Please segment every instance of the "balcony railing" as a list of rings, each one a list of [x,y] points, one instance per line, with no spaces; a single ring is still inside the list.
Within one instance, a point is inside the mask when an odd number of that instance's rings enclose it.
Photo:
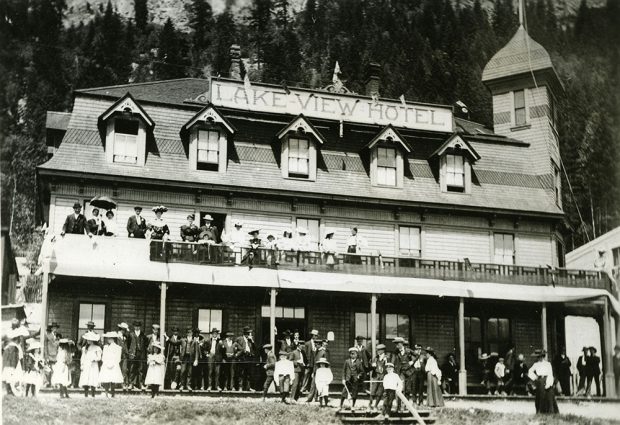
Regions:
[[[237,250],[223,245],[210,245],[198,243],[150,241],[150,261],[176,263],[205,264],[219,266],[230,266],[241,265],[255,267],[266,267],[293,270],[313,271],[435,279],[444,280],[473,281],[531,285],[576,287],[608,290],[613,292],[610,280],[602,273],[596,271],[483,263],[472,263],[468,261],[452,261],[393,256],[349,254],[340,253],[334,254],[330,260],[321,252],[280,251],[273,249],[260,248],[253,250],[244,247]]]

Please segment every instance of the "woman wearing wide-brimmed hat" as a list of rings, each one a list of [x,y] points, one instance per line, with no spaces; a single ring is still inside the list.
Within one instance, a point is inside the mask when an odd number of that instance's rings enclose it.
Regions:
[[[70,367],[72,363],[72,354],[71,345],[75,345],[72,340],[65,338],[61,338],[58,342],[59,345],[56,359],[56,363],[52,367],[52,374],[51,383],[53,386],[58,385],[60,388],[60,398],[69,398],[67,387],[69,386],[71,382]]]
[[[546,360],[546,351],[542,349],[537,349],[531,356],[538,358],[529,370],[528,375],[529,379],[535,383],[536,392],[535,397],[535,403],[536,413],[547,414],[559,413],[558,406],[555,397],[554,377],[551,363]]]
[[[12,329],[8,331],[6,336],[9,341],[2,351],[2,380],[6,386],[7,395],[15,395],[12,386],[13,385],[21,380],[23,375],[21,364],[24,354],[19,342],[21,335],[18,329]]]
[[[102,358],[102,350],[98,343],[100,339],[99,335],[93,332],[86,332],[82,338],[86,341],[87,345],[82,347],[81,366],[81,372],[79,382],[80,387],[84,388],[85,394],[87,398],[90,390],[92,397],[95,397],[95,388],[99,386],[99,363]]]
[[[155,240],[165,240],[169,239],[170,231],[168,226],[166,222],[162,217],[164,212],[168,210],[166,206],[160,205],[159,206],[153,207],[152,210],[155,214],[156,218],[149,223],[148,227],[150,231],[150,239]]]
[[[325,232],[325,238],[321,244],[321,250],[324,256],[324,263],[329,267],[327,268],[333,269],[335,264],[335,257],[337,250],[337,246],[335,241],[333,238],[335,231],[328,228]]]
[[[153,352],[147,357],[148,369],[145,379],[145,385],[151,388],[151,397],[154,398],[159,392],[160,387],[163,387],[164,383],[165,363],[165,358],[162,352],[162,347],[158,341],[152,343],[151,347]]]
[[[41,354],[41,346],[39,342],[40,341],[32,340],[28,343],[27,353],[24,358],[24,376],[23,381],[26,385],[26,389],[25,396],[27,397],[30,391],[34,398],[43,382],[42,372],[45,366],[44,364],[44,360]]]
[[[441,386],[442,373],[437,363],[435,351],[432,347],[427,347],[425,350],[427,354],[425,365],[425,370],[427,374],[427,405],[430,407],[443,407],[444,403]]]
[[[122,354],[122,348],[117,342],[119,335],[117,332],[111,331],[104,334],[105,342],[102,355],[102,362],[99,379],[105,391],[106,397],[114,397],[116,385],[123,384],[123,376],[120,365]]]

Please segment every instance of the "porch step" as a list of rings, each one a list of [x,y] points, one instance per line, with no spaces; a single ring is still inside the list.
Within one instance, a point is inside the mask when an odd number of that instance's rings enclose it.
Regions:
[[[388,418],[380,413],[363,410],[345,411],[340,410],[336,414],[343,424],[374,424],[378,423],[413,424],[417,424],[416,419],[408,412],[392,412]],[[438,419],[434,416],[432,416],[432,411],[427,409],[422,410],[418,410],[418,413],[425,424],[432,424]]]

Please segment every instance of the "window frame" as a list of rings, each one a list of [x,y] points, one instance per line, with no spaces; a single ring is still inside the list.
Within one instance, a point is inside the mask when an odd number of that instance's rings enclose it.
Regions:
[[[519,127],[523,126],[528,125],[527,114],[526,89],[521,89],[519,90],[513,90],[513,114],[515,127]],[[522,102],[520,98],[517,104],[518,96],[522,95]]]
[[[217,327],[221,332],[224,325],[224,310],[221,308],[201,307],[196,309],[196,328],[200,329],[201,333],[209,333],[213,327]],[[209,313],[208,325],[206,329],[201,328],[201,311],[208,311]],[[220,322],[219,326],[213,326],[214,322],[212,316],[214,311],[218,311],[220,315]]]
[[[107,320],[109,319],[108,306],[105,302],[85,300],[76,300],[76,308],[75,312],[76,316],[76,340],[78,340],[85,332],[87,328],[84,326],[87,321],[91,320],[95,321],[93,317],[93,307],[97,305],[98,306],[103,306],[103,318],[102,320],[104,326],[100,327],[95,326],[94,330],[98,332],[99,335],[102,335],[108,326]],[[86,306],[91,305],[91,312],[90,317],[84,320],[81,318],[81,314],[82,306]]]
[[[506,265],[516,265],[516,238],[514,233],[500,232],[495,232],[492,234],[493,240],[493,263],[497,264]],[[502,261],[498,261],[498,256],[497,252],[498,248],[497,237],[502,236],[502,252],[501,257],[504,261],[507,257],[504,246],[504,242],[507,236],[509,236],[512,242],[512,247],[511,262]]]
[[[379,186],[396,187],[398,182],[397,176],[398,170],[397,159],[398,153],[396,147],[378,145],[376,148],[377,162],[377,185]],[[391,181],[381,180],[386,178],[386,173],[391,170]],[[382,156],[382,152],[386,153],[391,152],[392,157],[388,159],[388,155]],[[383,158],[385,162],[393,162],[389,165],[385,164],[381,164]]]
[[[401,256],[405,256],[415,258],[422,258],[422,227],[418,226],[400,225],[398,231],[399,229],[398,248],[398,254]],[[402,244],[403,236],[403,229],[407,229],[409,235],[408,239],[411,243],[411,230],[416,229],[418,233],[417,234],[418,242],[417,255],[415,254],[412,255],[411,251],[412,251],[411,247],[407,248],[408,253],[403,253],[403,248]]]
[[[306,180],[310,179],[311,171],[310,169],[311,165],[311,144],[312,142],[309,138],[296,136],[289,136],[287,139],[288,146],[286,159],[287,163],[288,177],[291,178]],[[300,172],[298,171],[298,167],[296,171],[291,171],[291,160],[296,160],[297,167],[300,161],[305,159],[306,165],[306,173]],[[305,142],[306,146],[305,150],[306,156],[304,157],[299,155],[300,148],[298,142]],[[293,142],[297,143],[297,156],[293,157]]]
[[[411,318],[409,314],[401,313],[382,313],[383,319],[384,340],[392,340],[398,336],[410,341],[412,327],[412,323]],[[394,337],[392,334],[388,334],[388,316],[396,316],[396,325],[397,333]],[[407,324],[408,328],[406,334],[402,335],[398,332],[399,325],[399,317],[403,317],[407,319]]]
[[[318,251],[320,246],[321,240],[321,220],[316,218],[299,216],[301,217],[295,217],[295,225],[296,223],[295,229],[299,227],[303,227],[308,229],[308,234],[311,238],[311,242],[316,243],[315,251]],[[308,224],[311,222],[316,222],[316,228],[317,232],[316,235],[316,239],[314,241],[311,226]],[[300,223],[300,220],[305,222]]]
[[[553,166],[554,178],[554,192],[556,205],[561,208],[562,208],[562,203],[561,180],[561,170],[556,164],[552,162]]]
[[[138,145],[140,141],[140,121],[137,119],[122,117],[115,117],[111,123],[113,131],[112,156],[112,162],[116,164],[131,165],[138,165],[139,152],[138,151]],[[123,144],[125,153],[127,152],[127,141],[131,138],[133,141],[133,147],[135,155],[123,155],[117,154],[117,149]],[[135,130],[135,134],[126,132],[118,131],[119,124],[124,121],[136,126]],[[121,157],[126,158],[133,158],[133,161],[127,160],[117,159],[117,157]]]
[[[220,144],[220,139],[222,136],[220,129],[210,128],[197,128],[196,135],[196,159],[197,163],[196,165],[197,169],[201,169],[199,165],[203,165],[209,168],[215,168],[214,172],[219,170],[220,158],[221,153]],[[202,160],[200,158],[201,151],[205,151],[208,159],[210,151],[216,153],[216,161]],[[201,133],[207,133],[206,149],[201,149]],[[215,134],[216,138],[214,142],[210,137],[211,134]],[[216,150],[210,149],[213,142],[215,144]]]
[[[445,155],[446,167],[445,173],[446,183],[446,190],[449,192],[458,192],[462,193],[466,191],[466,159],[464,155],[461,155],[452,153],[448,153]],[[459,158],[460,164],[460,173],[456,168],[456,159]],[[454,183],[456,176],[461,176],[461,184]],[[451,158],[453,163],[454,168],[451,169],[450,166]],[[448,176],[453,176],[452,183],[450,183],[450,177]]]

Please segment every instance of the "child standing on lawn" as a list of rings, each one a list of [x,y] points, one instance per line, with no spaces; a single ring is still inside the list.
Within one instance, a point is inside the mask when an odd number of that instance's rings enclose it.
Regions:
[[[61,338],[59,341],[59,348],[57,354],[57,360],[52,369],[53,372],[51,380],[52,385],[58,385],[60,388],[60,398],[69,398],[67,387],[69,386],[71,382],[70,367],[72,363],[72,354],[70,346],[74,342],[66,338]]]
[[[105,391],[106,397],[115,397],[115,385],[123,383],[123,377],[120,365],[122,353],[122,347],[117,344],[118,333],[112,331],[104,333],[105,343],[106,343],[103,349],[102,360],[102,364],[100,374],[100,381]]]
[[[386,363],[386,368],[387,372],[383,379],[384,398],[383,411],[384,416],[390,416],[392,408],[392,405],[396,396],[396,391],[402,391],[403,384],[398,374],[394,372],[394,363]]]
[[[38,388],[42,383],[41,371],[43,367],[43,359],[40,353],[40,343],[37,341],[33,341],[28,345],[27,354],[24,359],[24,381],[26,384],[26,389],[25,396],[28,397],[29,391],[35,398]]]
[[[152,343],[152,354],[149,354],[147,359],[148,369],[145,379],[145,385],[151,389],[151,397],[153,398],[160,393],[159,392],[160,387],[163,387],[164,382],[165,364],[165,358],[162,352],[162,348],[159,342],[157,341]]]
[[[320,407],[327,407],[329,400],[329,385],[333,380],[333,375],[328,362],[326,358],[321,358],[316,361],[317,368],[315,374],[315,383],[317,390],[320,403]]]
[[[340,409],[342,409],[344,404],[344,400],[348,398],[352,398],[351,410],[355,407],[356,399],[357,399],[360,382],[363,382],[363,377],[364,373],[363,364],[358,357],[358,350],[355,346],[348,349],[350,358],[345,361],[343,373],[343,378],[342,382],[344,387],[341,396],[340,405]]]
[[[279,351],[279,360],[276,362],[274,370],[274,376],[277,380],[281,396],[281,401],[286,404],[288,404],[286,399],[289,395],[291,383],[294,381],[295,377],[294,365],[292,361],[288,359],[288,353],[285,351]]]
[[[79,382],[79,386],[83,388],[86,396],[87,398],[90,390],[92,397],[95,397],[95,390],[99,385],[99,363],[102,357],[102,350],[97,343],[100,339],[99,335],[97,333],[88,331],[82,337],[88,344],[82,347],[81,366],[81,372]]]

